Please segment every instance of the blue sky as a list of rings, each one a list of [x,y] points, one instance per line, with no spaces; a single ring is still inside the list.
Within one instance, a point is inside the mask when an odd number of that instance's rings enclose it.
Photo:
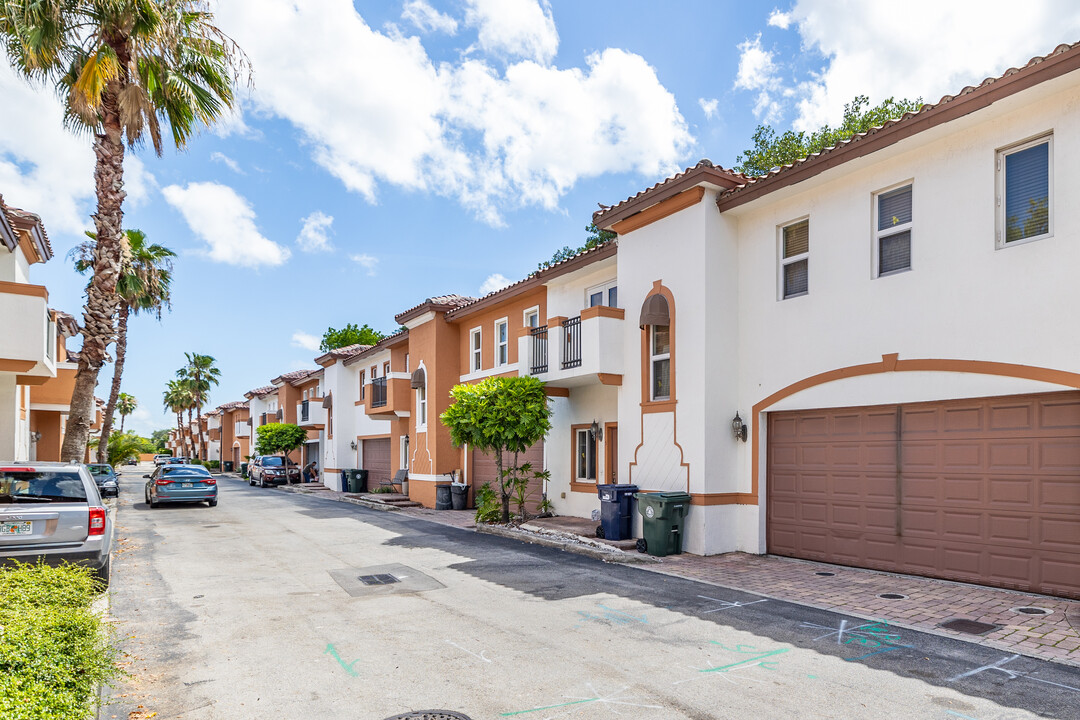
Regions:
[[[230,401],[286,370],[313,366],[311,345],[327,327],[356,322],[391,331],[395,314],[434,294],[475,294],[526,274],[563,245],[579,245],[598,203],[613,204],[704,157],[729,168],[760,122],[808,130],[838,118],[844,104],[861,92],[877,102],[891,95],[932,101],[1080,37],[1080,11],[1070,2],[1029,3],[1018,13],[1013,4],[910,2],[899,4],[813,0],[782,3],[495,0],[411,0],[373,3],[344,0],[230,0],[218,9],[218,24],[246,50],[254,70],[254,89],[240,91],[240,112],[218,128],[195,138],[184,152],[135,152],[127,164],[126,224],[177,251],[173,307],[160,324],[150,317],[133,319],[124,388],[142,404],[128,425],[141,432],[173,425],[161,409],[161,392],[188,350],[214,355],[224,375],[211,403]],[[90,141],[64,132],[52,91],[28,87],[4,68],[0,73],[0,191],[8,203],[41,214],[57,254],[52,262],[33,268],[32,281],[49,286],[52,306],[81,316],[83,279],[73,273],[64,255],[79,240],[94,205]],[[109,369],[105,369],[97,395],[108,393]]]

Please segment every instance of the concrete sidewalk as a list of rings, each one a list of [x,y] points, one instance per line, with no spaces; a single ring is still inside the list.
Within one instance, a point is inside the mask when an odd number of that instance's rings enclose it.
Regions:
[[[685,554],[656,559],[660,562],[638,565],[642,569],[873,620],[886,620],[892,625],[963,640],[1023,655],[1080,667],[1080,602],[1063,599],[954,582],[845,567],[765,555],[731,553],[707,557]],[[438,511],[426,508],[394,508],[399,513],[431,522],[474,530],[473,511]],[[942,628],[939,624],[956,618],[1000,626],[984,635],[973,635]],[[303,491],[343,503],[351,500],[345,494],[326,489]],[[1019,608],[1036,609],[1048,614],[1024,614]],[[576,524],[552,519],[563,530]],[[881,598],[881,594],[897,594],[905,597],[895,599]],[[582,527],[595,527],[595,523],[587,522]]]

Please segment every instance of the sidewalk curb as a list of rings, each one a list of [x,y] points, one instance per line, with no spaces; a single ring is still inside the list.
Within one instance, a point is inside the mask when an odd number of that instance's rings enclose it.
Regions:
[[[558,549],[586,556],[606,562],[618,564],[650,564],[660,562],[651,556],[645,555],[635,555],[615,549],[606,550],[584,544],[580,542],[553,536],[543,535],[530,531],[496,525],[477,524],[476,533],[488,534]]]

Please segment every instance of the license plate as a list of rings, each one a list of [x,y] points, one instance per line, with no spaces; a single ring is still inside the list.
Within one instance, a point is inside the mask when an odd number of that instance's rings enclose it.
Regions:
[[[182,483],[181,486],[183,488],[193,488],[195,484],[191,483]]]
[[[23,521],[21,522],[4,522],[0,523],[0,536],[7,536],[32,534],[32,521]]]

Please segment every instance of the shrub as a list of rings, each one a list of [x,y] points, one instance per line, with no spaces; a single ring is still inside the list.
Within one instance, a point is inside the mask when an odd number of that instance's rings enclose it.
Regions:
[[[216,460],[212,460],[205,464],[207,464],[209,468],[214,469],[220,469],[220,461]]]
[[[101,618],[89,608],[100,587],[89,569],[72,565],[56,567],[21,564],[0,571],[0,654],[0,716],[8,720],[40,720],[56,718],[89,718],[94,716],[96,706],[95,687],[117,675],[114,650],[110,645]]]
[[[501,509],[502,507],[500,497],[491,487],[489,483],[484,483],[476,492],[476,511],[475,518],[476,522],[492,523],[498,521],[502,513]]]

